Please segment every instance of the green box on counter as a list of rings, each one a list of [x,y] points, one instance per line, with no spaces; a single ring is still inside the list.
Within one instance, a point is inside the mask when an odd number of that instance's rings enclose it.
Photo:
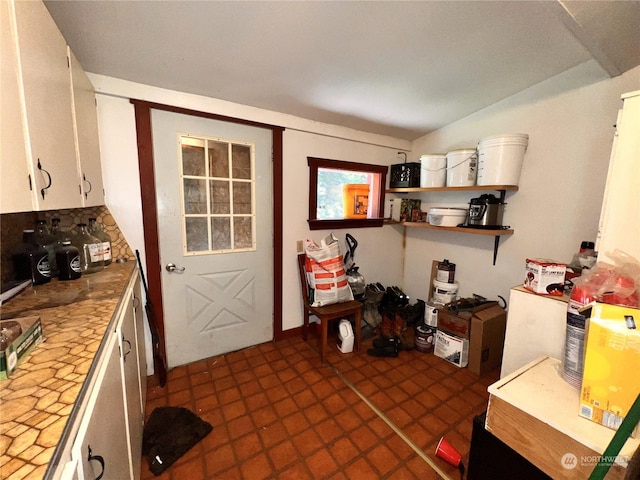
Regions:
[[[40,318],[33,316],[0,321],[0,381],[9,378],[15,371],[18,364],[30,351],[35,346],[43,341],[43,333]]]

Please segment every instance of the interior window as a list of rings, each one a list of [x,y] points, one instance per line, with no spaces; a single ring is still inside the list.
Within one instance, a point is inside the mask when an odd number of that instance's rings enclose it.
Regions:
[[[311,230],[326,229],[369,227],[382,226],[384,210],[384,188],[386,184],[386,175],[388,167],[384,166],[309,157],[308,162],[310,173],[309,198],[309,225]]]
[[[225,253],[251,250],[255,249],[254,153],[254,145],[220,139],[186,136],[180,136],[181,155],[180,170],[182,182],[183,241],[185,254],[198,254]]]

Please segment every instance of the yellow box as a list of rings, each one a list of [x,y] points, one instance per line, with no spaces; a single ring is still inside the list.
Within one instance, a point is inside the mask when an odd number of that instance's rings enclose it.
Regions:
[[[369,193],[370,187],[368,184],[343,184],[343,198],[344,218],[346,219],[367,218]]]
[[[602,425],[617,430],[640,391],[640,309],[597,303],[584,313],[589,316],[585,349],[585,358],[580,403],[580,415]],[[632,436],[637,437],[638,430],[637,426]]]

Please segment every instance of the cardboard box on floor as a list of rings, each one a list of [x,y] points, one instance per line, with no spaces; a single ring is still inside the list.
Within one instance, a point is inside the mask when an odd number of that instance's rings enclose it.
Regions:
[[[463,338],[469,339],[469,353],[468,366],[469,370],[479,375],[486,373],[500,366],[502,358],[506,326],[506,311],[495,302],[491,302],[477,307],[470,311],[459,312],[457,315],[446,309],[442,308],[438,309],[438,330]]]

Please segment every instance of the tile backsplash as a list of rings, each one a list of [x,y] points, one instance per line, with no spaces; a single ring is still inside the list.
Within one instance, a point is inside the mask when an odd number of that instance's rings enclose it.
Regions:
[[[60,225],[62,230],[75,230],[77,223],[88,223],[88,218],[95,217],[98,223],[102,223],[104,230],[111,238],[113,259],[124,258],[131,260],[136,258],[111,214],[106,206],[50,211],[4,214],[0,215],[0,276],[2,284],[15,278],[12,263],[12,256],[22,241],[22,230],[35,227],[37,220],[45,219],[50,227],[51,219],[56,217],[61,219]]]

